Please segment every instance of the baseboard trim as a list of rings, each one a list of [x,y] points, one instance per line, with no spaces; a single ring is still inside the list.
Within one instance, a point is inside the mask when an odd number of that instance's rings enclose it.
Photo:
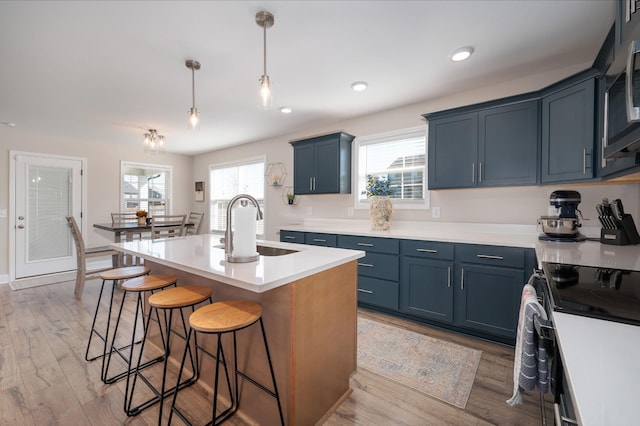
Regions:
[[[10,282],[7,275],[6,280],[12,290],[18,290],[65,282],[76,280],[76,270],[36,276],[17,279]],[[90,270],[104,270],[110,268],[112,264],[110,260],[96,260],[98,261],[87,262],[87,268]],[[1,279],[4,276],[0,276]]]
[[[9,282],[9,278],[8,274],[0,274],[0,285],[4,284],[8,284]]]

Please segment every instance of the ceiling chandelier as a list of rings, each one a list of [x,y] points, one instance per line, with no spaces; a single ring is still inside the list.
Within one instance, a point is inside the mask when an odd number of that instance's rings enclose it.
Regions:
[[[158,133],[157,129],[149,129],[144,135],[144,146],[146,151],[156,152],[160,152],[164,150],[164,136]]]
[[[269,77],[267,74],[267,68],[266,64],[267,59],[266,34],[266,30],[274,25],[274,16],[269,12],[265,11],[261,11],[256,14],[255,19],[257,25],[263,28],[263,45],[264,61],[263,74],[259,81],[260,106],[264,109],[269,109],[272,105],[272,85]]]
[[[190,59],[185,62],[186,67],[192,70],[192,106],[189,111],[189,125],[191,129],[196,129],[198,125],[199,121],[199,113],[195,105],[195,70],[199,70],[201,68],[201,64],[195,60]]]

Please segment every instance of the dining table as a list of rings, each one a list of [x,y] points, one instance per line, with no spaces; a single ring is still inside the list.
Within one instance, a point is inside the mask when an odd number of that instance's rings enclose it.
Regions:
[[[114,242],[119,243],[125,241],[133,241],[133,235],[151,232],[151,224],[149,220],[143,225],[138,222],[108,223],[97,223],[93,224],[93,227],[99,229],[112,232],[114,233]],[[121,266],[129,266],[138,265],[141,263],[141,259],[130,255],[126,255],[120,260]],[[185,228],[193,227],[194,223],[189,222],[185,223]],[[155,224],[156,228],[164,226],[161,224]]]

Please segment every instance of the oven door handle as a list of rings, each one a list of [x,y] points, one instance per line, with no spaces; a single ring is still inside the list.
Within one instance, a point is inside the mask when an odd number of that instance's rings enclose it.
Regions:
[[[555,425],[564,425],[567,423],[573,425],[579,425],[579,423],[575,420],[561,415],[560,410],[560,405],[556,403],[554,406]]]
[[[537,334],[540,338],[553,341],[555,338],[555,332],[552,321],[541,319],[540,316],[534,316],[534,326]]]

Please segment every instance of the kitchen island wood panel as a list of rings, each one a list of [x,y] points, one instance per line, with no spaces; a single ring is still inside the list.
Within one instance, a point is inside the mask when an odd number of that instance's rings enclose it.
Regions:
[[[353,261],[317,273],[265,292],[257,293],[145,259],[145,263],[151,267],[152,273],[170,273],[178,276],[178,285],[204,285],[212,288],[214,301],[240,299],[257,302],[262,304],[264,323],[287,425],[303,425],[314,424],[329,416],[341,401],[350,395],[349,379],[356,369],[356,301],[357,263]],[[258,328],[251,327],[238,333],[238,361],[241,370],[269,388],[270,380],[266,360]],[[277,424],[279,420],[276,401],[246,381],[240,380],[240,409],[238,414],[248,421],[263,424]],[[204,361],[200,382],[206,388],[210,388],[213,381],[213,362],[208,365]],[[174,341],[173,354],[182,354],[182,341]],[[201,339],[211,349],[215,339]],[[230,339],[225,339],[225,348],[231,348]]]

